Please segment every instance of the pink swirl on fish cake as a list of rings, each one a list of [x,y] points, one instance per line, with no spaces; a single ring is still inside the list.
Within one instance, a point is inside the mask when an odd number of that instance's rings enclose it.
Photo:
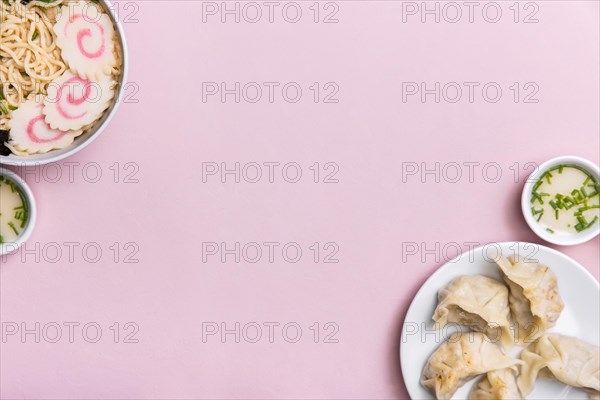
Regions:
[[[56,102],[56,106],[57,110],[62,117],[66,119],[80,119],[88,113],[84,110],[81,114],[75,115],[70,114],[62,107],[67,105],[78,106],[86,102],[90,98],[91,88],[91,82],[78,76],[74,76],[61,85],[58,91]],[[70,88],[68,86],[75,83],[84,84],[84,91],[81,97],[76,98],[72,90],[65,96],[63,96],[63,91]],[[63,104],[63,99],[66,99],[66,104]]]
[[[104,54],[106,48],[105,33],[104,29],[101,25],[94,21],[90,21],[81,14],[76,14],[71,16],[68,21],[64,28],[64,32],[67,37],[68,35],[68,31],[70,26],[78,19],[82,18],[88,23],[97,27],[100,34],[101,40],[101,45],[99,49],[94,52],[91,52],[86,49],[84,43],[84,39],[88,37],[93,37],[91,29],[85,28],[80,29],[77,33],[77,42],[78,48],[82,55],[90,59],[98,58]]]
[[[58,133],[54,137],[46,139],[40,138],[35,132],[35,128],[41,121],[45,127],[49,130],[51,129],[46,123],[44,119],[44,115],[42,114],[32,118],[28,123],[26,128],[26,132],[30,140],[34,143],[50,143],[59,140],[67,133],[62,131],[55,131]],[[39,109],[43,107],[42,105],[39,105]]]

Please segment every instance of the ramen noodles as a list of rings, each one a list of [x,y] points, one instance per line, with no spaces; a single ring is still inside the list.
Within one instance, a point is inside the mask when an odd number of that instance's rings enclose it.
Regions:
[[[1,21],[0,30],[0,74],[2,82],[0,95],[0,155],[14,154],[20,156],[43,153],[69,146],[78,136],[92,128],[109,109],[115,98],[122,65],[121,50],[117,40],[117,33],[107,12],[100,4],[85,0],[0,0]]]

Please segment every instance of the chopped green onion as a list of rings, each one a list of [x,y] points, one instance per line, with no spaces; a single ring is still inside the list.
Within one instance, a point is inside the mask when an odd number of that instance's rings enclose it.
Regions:
[[[561,164],[551,168],[542,173],[532,189],[530,199],[532,216],[539,222],[546,211],[553,212],[555,221],[559,221],[561,216],[560,210],[572,210],[567,214],[577,220],[576,224],[567,224],[568,228],[573,229],[579,232],[590,227],[600,219],[597,215],[590,221],[586,218],[591,218],[590,214],[584,215],[587,211],[600,208],[598,204],[598,198],[600,195],[600,182],[593,176],[585,168],[578,165],[566,164]],[[543,185],[552,185],[552,180],[557,173],[561,174],[565,172],[565,168],[571,168],[576,169],[584,174],[581,178],[583,183],[578,187],[566,193],[556,193],[550,194],[544,190]],[[554,232],[549,227],[548,230]]]
[[[541,219],[543,215],[543,212],[541,212],[538,217],[537,220],[538,223]]]
[[[543,213],[543,209],[535,209],[533,206],[531,209],[533,215],[537,215],[538,214]]]
[[[584,197],[580,190],[576,189],[574,189],[571,193],[576,204],[583,202]]]
[[[576,205],[575,201],[569,196],[566,196],[563,201],[564,205],[567,210],[571,208],[575,205]]]
[[[575,228],[578,232],[580,232],[591,227],[598,219],[598,216],[595,216],[593,220],[591,222],[587,223],[587,221],[583,218],[580,219],[578,216],[578,220],[580,221],[579,224],[576,225]]]
[[[19,235],[19,233],[13,223],[14,222],[9,222],[8,225],[14,232],[17,235]]]

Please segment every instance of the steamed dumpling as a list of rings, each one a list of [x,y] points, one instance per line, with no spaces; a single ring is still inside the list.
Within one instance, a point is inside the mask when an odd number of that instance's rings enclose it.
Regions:
[[[478,381],[472,389],[469,396],[469,400],[517,400],[522,398],[517,385],[516,375],[513,368],[507,368],[488,372],[483,378]]]
[[[517,381],[521,392],[526,396],[533,390],[536,378],[540,372],[548,371],[557,380],[568,385],[589,390],[598,395],[600,391],[600,364],[599,347],[595,346],[576,338],[557,334],[545,334],[521,353],[521,358],[524,362],[520,375]]]
[[[431,355],[423,371],[421,378],[421,384],[435,395],[437,399],[451,399],[457,389],[469,379],[492,370],[507,368],[521,363],[521,361],[504,355],[499,346],[493,343],[484,334],[477,332],[456,332]]]
[[[526,259],[508,259],[501,257],[497,262],[501,275],[509,287],[510,291],[509,301],[513,320],[516,326],[517,341],[521,343],[527,343],[539,337],[548,329],[554,326],[564,307],[563,302],[558,291],[558,285],[556,276],[548,267]]]
[[[53,28],[57,36],[56,42],[62,53],[62,57],[73,71],[81,77],[92,80],[97,80],[104,76],[110,75],[111,71],[117,64],[114,48],[115,33],[111,18],[92,3],[84,1],[67,3],[61,7],[61,14]]]
[[[514,338],[510,329],[509,316],[510,311],[508,302],[509,292],[504,284],[494,279],[483,276],[461,276],[451,281],[449,285],[438,292],[439,303],[432,318],[442,327],[448,323],[455,323],[486,334],[493,341],[498,341],[506,348],[511,348],[514,342]]]

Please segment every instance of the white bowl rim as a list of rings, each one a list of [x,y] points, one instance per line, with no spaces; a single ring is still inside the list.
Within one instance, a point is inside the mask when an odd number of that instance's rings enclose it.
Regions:
[[[82,150],[95,140],[107,127],[118,110],[123,99],[124,91],[128,77],[128,48],[124,30],[121,23],[119,16],[115,14],[115,9],[109,0],[100,0],[103,5],[110,16],[116,29],[121,46],[122,54],[122,65],[121,82],[113,104],[103,121],[101,121],[97,127],[91,128],[95,131],[89,137],[84,140],[76,140],[70,149],[64,152],[55,155],[51,155],[55,150],[48,152],[48,157],[41,159],[32,159],[27,156],[0,156],[0,165],[27,166],[34,166],[47,164],[59,161],[73,155]]]
[[[524,218],[528,225],[537,236],[546,241],[555,245],[570,246],[584,243],[596,237],[600,232],[600,223],[595,224],[595,228],[588,229],[582,232],[570,235],[555,235],[549,232],[540,224],[535,219],[531,213],[531,192],[535,184],[546,170],[560,164],[574,164],[582,167],[592,174],[600,183],[600,171],[598,166],[594,163],[588,160],[578,156],[567,155],[553,158],[541,164],[527,179],[524,185],[521,198],[521,207]]]
[[[10,254],[16,251],[30,238],[35,226],[37,215],[37,211],[35,198],[28,184],[16,173],[8,169],[0,167],[0,175],[7,177],[16,184],[18,185],[25,197],[29,207],[29,217],[26,226],[22,233],[18,236],[16,241],[2,244],[0,244],[0,256],[5,256],[6,254]]]

